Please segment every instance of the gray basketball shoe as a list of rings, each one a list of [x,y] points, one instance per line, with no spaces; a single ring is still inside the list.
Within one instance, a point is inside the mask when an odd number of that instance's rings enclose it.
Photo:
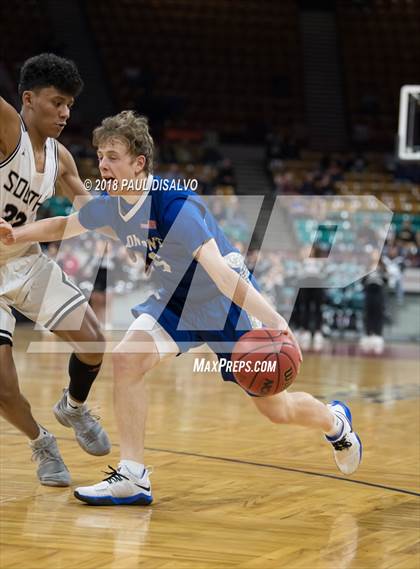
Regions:
[[[87,408],[85,404],[77,409],[71,410],[67,410],[67,397],[68,389],[64,389],[62,398],[57,403],[53,409],[54,414],[59,423],[66,427],[74,429],[77,441],[83,450],[92,455],[99,456],[108,454],[111,450],[111,444],[107,434],[98,421]]]
[[[37,475],[42,485],[63,487],[71,485],[71,479],[70,474],[60,454],[55,437],[49,433],[37,441],[33,441],[28,444],[32,450],[32,460],[38,463]]]

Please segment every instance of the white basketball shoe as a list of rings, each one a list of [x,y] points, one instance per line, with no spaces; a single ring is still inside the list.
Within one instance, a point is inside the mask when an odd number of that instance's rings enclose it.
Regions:
[[[124,505],[148,505],[152,503],[153,499],[148,471],[145,467],[141,477],[137,477],[124,465],[119,465],[116,470],[110,466],[111,472],[105,472],[108,476],[101,482],[91,486],[81,487],[76,488],[74,495],[76,498],[88,504],[99,506]]]
[[[352,429],[352,416],[350,410],[345,404],[340,401],[334,400],[328,406],[331,411],[342,421],[343,427],[340,433],[335,437],[325,437],[332,444],[336,465],[343,474],[349,475],[355,472],[359,466],[362,458],[362,444],[359,437]]]

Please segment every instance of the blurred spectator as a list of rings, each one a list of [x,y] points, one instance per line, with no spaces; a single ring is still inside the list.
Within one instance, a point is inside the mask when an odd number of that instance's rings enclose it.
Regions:
[[[206,195],[210,195],[214,193],[215,183],[217,176],[217,170],[214,166],[206,165],[198,172],[197,177],[199,184],[199,190],[201,194]]]
[[[380,258],[377,268],[363,279],[364,290],[365,294],[364,309],[364,316],[365,334],[360,340],[360,347],[363,352],[372,352],[379,355],[383,353],[384,347],[383,329],[385,317],[385,294],[388,277],[385,264]]]
[[[398,246],[394,244],[387,247],[384,252],[383,259],[384,264],[388,278],[388,283],[390,290],[394,290],[399,305],[403,304],[404,294],[402,274],[405,266],[405,259],[400,253]]]
[[[60,265],[65,273],[71,278],[74,279],[78,273],[80,266],[79,261],[77,257],[74,253],[72,247],[69,243],[64,242],[61,247],[60,252]]]
[[[307,350],[312,346],[315,351],[321,351],[324,344],[324,340],[322,332],[323,317],[322,314],[322,306],[325,300],[325,294],[322,284],[326,275],[320,273],[319,261],[315,260],[324,257],[323,251],[318,245],[314,245],[312,251],[311,257],[307,257],[307,247],[302,250],[303,260],[298,271],[295,284],[299,289],[294,309],[293,320],[293,324],[298,330],[297,334],[302,350]]]
[[[327,173],[329,176],[332,183],[338,182],[343,180],[343,167],[340,161],[338,160],[333,160],[330,165],[327,171]]]
[[[335,193],[334,185],[328,173],[323,175],[317,175],[314,177],[312,186],[313,188],[313,195],[323,196],[330,195],[334,195]]]
[[[411,220],[406,218],[403,222],[402,226],[396,235],[396,239],[398,244],[404,247],[416,247],[416,235],[412,227]]]
[[[274,185],[273,190],[276,195],[283,195],[292,194],[296,193],[296,185],[294,179],[294,174],[288,170],[283,172],[278,172],[274,175],[273,182]]]
[[[218,184],[224,186],[229,186],[236,187],[236,182],[233,169],[232,161],[226,157],[220,164],[218,169],[219,173],[217,181]]]
[[[250,238],[250,230],[248,222],[240,207],[240,203],[237,196],[222,196],[211,198],[208,203],[210,210],[218,222],[228,238],[233,242],[235,241],[241,243],[241,244],[248,243]]]
[[[209,204],[212,213],[218,222],[219,224],[223,225],[227,217],[227,213],[224,201],[222,197],[218,198],[212,198]]]
[[[357,231],[356,237],[358,242],[362,247],[368,245],[372,245],[376,243],[378,238],[377,233],[373,226],[371,218],[367,216],[363,216],[363,220]]]
[[[303,184],[301,185],[300,192],[303,195],[313,195],[315,190],[314,189],[314,181],[316,174],[315,172],[305,172],[305,175]]]
[[[296,160],[300,158],[300,146],[295,136],[288,132],[284,133],[276,132],[270,132],[266,137],[266,159],[268,168],[270,168],[271,163],[276,160]]]
[[[214,138],[210,133],[207,137],[208,146],[202,147],[198,144],[180,140],[174,141],[164,141],[158,148],[159,157],[157,161],[156,174],[169,179],[190,179],[194,178],[198,180],[198,192],[204,195],[218,194],[223,195],[236,193],[236,180],[232,160],[223,157],[218,148],[214,145]]]
[[[248,242],[251,236],[250,231],[249,224],[244,214],[241,209],[239,200],[237,196],[225,196],[223,199],[223,204],[226,211],[226,215],[224,220],[221,224],[227,236],[230,240],[242,243]]]
[[[284,268],[282,264],[281,259],[276,253],[271,253],[269,256],[269,266],[260,276],[258,281],[262,291],[268,298],[274,306],[279,307],[284,303]]]
[[[345,164],[345,169],[355,172],[363,172],[366,170],[368,163],[365,156],[361,153],[356,153],[347,160]]]
[[[175,152],[175,161],[179,164],[188,164],[193,162],[193,155],[188,143],[184,141],[179,143],[175,145],[174,154]]]

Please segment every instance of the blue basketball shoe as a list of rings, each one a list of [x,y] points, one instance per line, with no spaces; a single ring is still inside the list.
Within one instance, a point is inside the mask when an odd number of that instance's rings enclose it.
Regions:
[[[105,472],[109,475],[100,483],[90,486],[76,488],[74,495],[76,498],[88,504],[99,506],[122,505],[148,505],[152,503],[153,499],[148,471],[145,467],[141,477],[137,477],[124,465],[119,465],[116,470],[110,466],[111,472]]]
[[[352,416],[349,408],[342,402],[335,400],[327,405],[331,411],[342,421],[343,427],[338,436],[334,437],[325,437],[332,444],[333,448],[334,456],[337,466],[342,473],[349,475],[355,472],[359,466],[362,458],[362,444],[359,437],[352,429]]]

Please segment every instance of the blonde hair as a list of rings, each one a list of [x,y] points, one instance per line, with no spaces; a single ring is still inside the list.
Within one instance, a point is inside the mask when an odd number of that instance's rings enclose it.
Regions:
[[[130,153],[134,156],[144,155],[145,159],[145,170],[147,174],[153,173],[153,163],[154,143],[149,131],[148,119],[144,116],[141,116],[132,111],[123,111],[118,114],[113,116],[107,117],[102,121],[101,125],[94,129],[93,134],[93,145],[96,147],[108,140],[113,138],[117,138],[127,143]]]

